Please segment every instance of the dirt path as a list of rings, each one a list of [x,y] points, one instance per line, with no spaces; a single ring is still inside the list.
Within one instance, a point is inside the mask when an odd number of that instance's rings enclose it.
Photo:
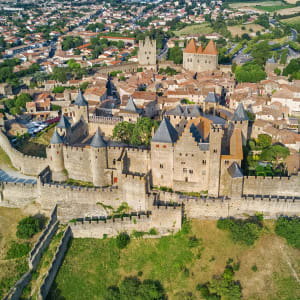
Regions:
[[[300,285],[300,280],[297,274],[297,273],[293,267],[288,256],[284,250],[281,244],[280,247],[280,248],[284,258],[289,267],[291,271],[293,276]]]

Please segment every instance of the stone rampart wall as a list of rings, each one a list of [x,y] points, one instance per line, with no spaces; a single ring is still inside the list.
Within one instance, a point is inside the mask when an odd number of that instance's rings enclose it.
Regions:
[[[32,273],[29,271],[25,273],[21,278],[14,286],[9,292],[3,299],[4,300],[19,300],[22,294],[23,289],[25,288],[30,281],[32,277]]]
[[[42,170],[46,168],[48,164],[48,160],[45,158],[36,157],[32,156],[25,155],[14,148],[13,148],[5,134],[0,130],[0,144],[3,150],[6,152],[10,159],[14,167],[21,171],[22,173],[30,175],[38,175]]]
[[[51,213],[49,221],[38,240],[31,251],[29,257],[29,268],[32,269],[36,269],[36,268],[45,249],[50,243],[52,239],[52,238],[56,232],[57,231],[59,222],[57,220],[57,206],[55,206],[55,207],[52,213]]]
[[[131,72],[137,72],[137,70],[139,66],[139,64],[135,62],[126,62],[119,65],[116,65],[104,67],[99,67],[101,68],[97,69],[97,73],[103,74],[107,74],[113,71]]]
[[[1,206],[12,207],[23,207],[35,200],[38,196],[37,184],[22,183],[2,182],[1,187],[1,195],[0,204]]]
[[[126,232],[130,233],[135,230],[138,231],[149,232],[152,227],[156,229],[159,235],[165,235],[171,232],[176,232],[181,229],[182,215],[181,207],[161,207],[159,208],[153,208],[150,215],[141,215],[119,218],[94,221],[86,221],[73,223],[71,226],[74,238],[101,238],[105,235],[112,237],[117,235],[121,232]]]
[[[37,298],[38,300],[42,300],[46,299],[48,293],[54,280],[63,259],[66,251],[68,247],[68,242],[72,235],[72,231],[70,227],[68,226],[58,247],[45,278],[40,288],[39,293]]]
[[[119,190],[116,188],[89,188],[50,184],[40,184],[39,189],[39,193],[40,195],[38,199],[43,210],[50,210],[53,206],[58,205],[58,219],[62,222],[66,222],[74,218],[85,216],[102,215],[106,215],[105,206],[110,206],[116,209],[120,206],[122,202],[127,200],[120,199]]]
[[[244,177],[244,181],[243,192],[244,195],[268,195],[289,196],[300,197],[300,176],[282,177],[263,177],[259,176],[255,177],[255,176]]]

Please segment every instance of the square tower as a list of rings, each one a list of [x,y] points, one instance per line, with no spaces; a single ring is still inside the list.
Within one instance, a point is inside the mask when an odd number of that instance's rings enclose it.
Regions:
[[[156,66],[156,40],[149,40],[151,39],[147,36],[145,39],[145,41],[141,40],[140,39],[139,43],[138,60],[140,65],[143,66],[147,67],[148,66],[152,66],[150,67]]]

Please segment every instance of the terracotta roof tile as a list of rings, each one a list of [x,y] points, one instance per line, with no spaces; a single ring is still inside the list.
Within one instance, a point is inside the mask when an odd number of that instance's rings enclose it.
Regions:
[[[197,51],[197,47],[194,39],[191,39],[188,44],[184,51],[186,53],[196,53]]]
[[[208,44],[203,52],[203,54],[212,55],[218,55],[218,51],[217,50],[214,42],[212,41],[214,40],[210,40]]]

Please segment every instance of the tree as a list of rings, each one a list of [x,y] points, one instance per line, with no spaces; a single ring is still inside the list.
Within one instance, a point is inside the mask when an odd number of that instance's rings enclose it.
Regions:
[[[263,149],[268,147],[271,146],[272,140],[271,136],[270,136],[267,134],[259,134],[258,137],[257,143],[262,149],[263,147]]]
[[[252,52],[252,55],[255,63],[261,66],[265,65],[265,64],[267,60],[270,56],[270,52],[271,48],[267,41],[262,41],[264,42],[261,42],[255,46]]]
[[[30,216],[21,220],[18,225],[16,234],[18,238],[24,239],[28,239],[32,237],[33,235],[41,230],[41,224],[40,220],[31,216]]]
[[[120,249],[124,249],[130,242],[130,236],[125,232],[123,232],[119,234],[116,239],[116,243],[118,248]]]
[[[172,61],[176,64],[182,64],[183,60],[183,53],[181,48],[177,46],[174,47],[169,49],[168,51],[167,58]]]
[[[255,83],[265,79],[266,77],[266,73],[262,68],[262,67],[254,62],[248,62],[241,66],[236,67],[235,72],[235,76],[237,81],[240,82],[251,82]]]
[[[26,107],[26,103],[31,101],[32,100],[29,94],[25,93],[21,93],[16,99],[15,104],[15,106],[21,108],[21,107],[24,108]]]
[[[288,244],[296,248],[300,249],[300,218],[296,217],[289,218],[285,217],[280,217],[276,222],[276,224],[275,231],[277,235],[284,237],[287,241]]]
[[[150,145],[152,129],[152,120],[149,118],[139,118],[136,124],[133,129],[131,139],[130,138],[130,143],[136,145],[136,146],[145,145]]]
[[[286,158],[290,153],[289,149],[281,145],[273,145],[263,150],[260,156],[260,160],[266,161],[275,162],[278,164],[279,164],[279,160],[285,160]]]

